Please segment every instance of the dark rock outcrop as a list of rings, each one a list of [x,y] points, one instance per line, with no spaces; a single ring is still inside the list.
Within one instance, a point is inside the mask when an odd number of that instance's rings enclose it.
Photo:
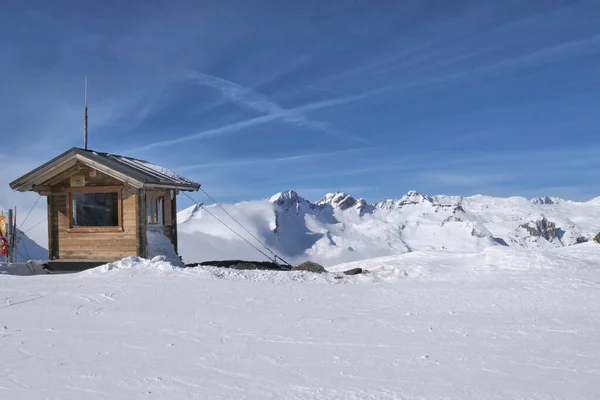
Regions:
[[[556,226],[554,222],[548,221],[544,216],[542,219],[534,222],[529,222],[525,224],[520,225],[520,227],[524,228],[531,236],[544,238],[549,241],[553,241],[558,236]]]
[[[329,204],[337,207],[342,210],[345,210],[356,205],[358,201],[351,196],[345,193],[341,192],[337,192],[335,193],[330,193],[324,196],[324,197],[315,203],[318,205],[324,205]]]
[[[363,273],[363,272],[362,268],[352,268],[354,269],[347,270],[343,272],[346,275],[355,275]]]
[[[565,201],[559,198],[547,196],[543,196],[541,197],[537,197],[530,200],[533,204],[542,205],[551,205],[558,204]]]
[[[449,216],[441,222],[441,226],[443,227],[446,223],[453,222],[463,222],[463,220],[461,218],[453,216]]]
[[[594,238],[593,240],[597,243],[600,244],[600,233],[598,233]]]
[[[369,206],[364,199],[356,199],[350,195],[342,192],[338,192],[334,193],[329,193],[314,204],[321,207],[325,207],[329,205],[332,207],[343,211],[352,208],[358,210],[361,216],[368,210]]]
[[[317,263],[316,263],[308,261],[290,269],[293,271],[307,271],[315,273],[322,273],[327,272],[323,266]]]
[[[456,214],[458,212],[462,212],[464,213],[465,211],[461,204],[459,203],[453,207],[453,214]]]

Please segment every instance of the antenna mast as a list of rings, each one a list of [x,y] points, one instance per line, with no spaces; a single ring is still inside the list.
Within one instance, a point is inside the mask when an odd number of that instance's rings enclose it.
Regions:
[[[88,148],[88,113],[87,92],[87,77],[86,75],[84,86],[85,86],[84,91],[85,110],[84,117],[84,147],[86,151]]]

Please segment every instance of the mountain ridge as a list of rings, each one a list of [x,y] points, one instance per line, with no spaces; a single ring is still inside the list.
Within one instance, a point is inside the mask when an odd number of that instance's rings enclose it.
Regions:
[[[352,195],[343,191],[329,192],[318,200],[313,202],[305,198],[296,191],[292,189],[288,189],[275,194],[265,199],[270,201],[291,195],[300,200],[319,205],[320,204],[330,203],[333,199],[337,199],[343,197],[348,197],[358,201],[364,201],[369,205],[375,205],[381,203],[399,201],[420,198],[427,201],[444,201],[475,198],[515,199],[524,199],[535,204],[544,205],[548,205],[564,203],[581,204],[589,204],[600,205],[600,196],[591,199],[586,201],[577,201],[554,196],[540,196],[529,198],[522,196],[494,196],[481,193],[465,196],[440,194],[434,195],[429,195],[419,191],[414,190],[410,190],[405,194],[397,198],[388,198],[379,201],[369,202],[362,198],[357,199]]]
[[[516,196],[502,198],[484,195],[464,196],[437,195],[431,196],[422,192],[410,191],[398,198],[369,203],[344,192],[331,192],[314,202],[309,201],[293,190],[286,190],[264,199],[221,205],[263,243],[285,258],[300,262],[308,259],[328,265],[336,263],[397,254],[418,250],[434,250],[464,252],[477,251],[490,246],[515,246],[525,248],[536,248],[570,246],[590,240],[600,229],[600,205],[593,202],[578,202],[547,196],[530,199]],[[197,262],[209,259],[255,258],[259,255],[241,239],[208,216],[201,207],[194,206],[180,212],[181,253],[186,262]],[[232,221],[219,207],[206,206],[223,221]],[[254,244],[262,245],[247,235],[241,235]]]

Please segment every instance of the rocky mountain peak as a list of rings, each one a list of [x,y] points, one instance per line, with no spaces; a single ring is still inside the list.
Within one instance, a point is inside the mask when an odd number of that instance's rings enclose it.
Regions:
[[[402,197],[399,202],[400,205],[413,204],[421,204],[427,202],[432,203],[433,199],[429,196],[425,194],[413,190],[408,192],[407,193],[407,194]]]
[[[270,202],[279,205],[293,205],[302,204],[308,201],[301,197],[298,193],[293,190],[288,190],[286,191],[280,192],[272,196],[267,200]]]
[[[180,223],[183,223],[188,221],[194,218],[201,213],[201,210],[205,207],[204,203],[198,203],[194,205],[183,210],[178,213],[178,218]]]
[[[563,201],[562,199],[555,197],[547,196],[543,196],[541,197],[536,197],[530,200],[533,204],[542,205],[546,205],[557,204]]]
[[[525,229],[532,237],[540,237],[545,239],[548,241],[553,241],[558,236],[559,230],[554,222],[547,220],[545,216],[540,219],[535,221],[530,221],[524,224],[520,225],[520,227]]]
[[[326,194],[323,198],[316,202],[317,205],[324,205],[329,204],[342,210],[345,210],[349,208],[353,207],[358,204],[358,201],[350,195],[342,192],[338,192],[334,193],[330,193]]]

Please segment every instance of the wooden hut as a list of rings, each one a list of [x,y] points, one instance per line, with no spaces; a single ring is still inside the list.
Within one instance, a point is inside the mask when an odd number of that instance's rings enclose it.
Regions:
[[[138,159],[77,148],[73,148],[10,183],[11,189],[22,192],[31,191],[47,197],[49,269],[84,269],[129,256],[147,257],[149,253],[148,244],[148,233],[153,232],[162,233],[172,244],[177,253],[177,194],[181,191],[197,191],[201,186],[165,168]]]

